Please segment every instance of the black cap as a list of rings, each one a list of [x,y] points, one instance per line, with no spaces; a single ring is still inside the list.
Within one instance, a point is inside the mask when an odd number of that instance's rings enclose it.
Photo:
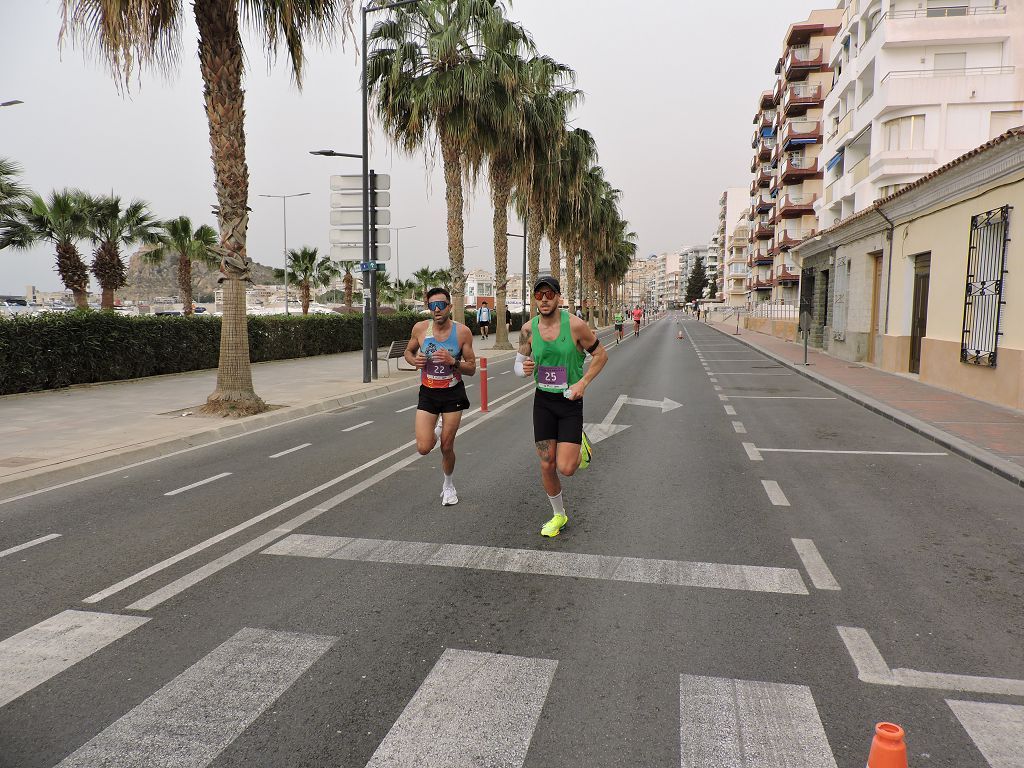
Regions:
[[[541,275],[536,281],[532,290],[535,292],[542,286],[548,286],[554,290],[556,294],[560,295],[560,285],[558,280],[551,275]]]

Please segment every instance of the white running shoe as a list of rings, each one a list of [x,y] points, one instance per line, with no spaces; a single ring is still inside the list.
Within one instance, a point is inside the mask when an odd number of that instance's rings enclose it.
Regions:
[[[443,506],[450,506],[458,504],[459,501],[456,490],[454,486],[449,486],[442,489],[441,497]]]
[[[440,417],[434,429],[434,434],[438,442],[441,438],[442,428],[442,423]]]

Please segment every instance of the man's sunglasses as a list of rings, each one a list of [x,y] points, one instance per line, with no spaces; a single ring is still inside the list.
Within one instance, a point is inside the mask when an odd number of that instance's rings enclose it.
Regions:
[[[427,303],[428,308],[432,311],[438,311],[443,310],[449,306],[449,302],[442,300],[438,300]]]
[[[553,289],[545,289],[536,291],[535,290],[534,297],[537,300],[549,300],[554,298],[556,294]]]

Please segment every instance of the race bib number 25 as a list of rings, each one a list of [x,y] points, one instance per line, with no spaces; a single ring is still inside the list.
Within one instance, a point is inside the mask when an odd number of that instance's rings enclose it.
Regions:
[[[567,378],[567,371],[565,367],[561,366],[540,366],[538,369],[538,384],[545,387],[551,388],[564,389],[568,387]]]

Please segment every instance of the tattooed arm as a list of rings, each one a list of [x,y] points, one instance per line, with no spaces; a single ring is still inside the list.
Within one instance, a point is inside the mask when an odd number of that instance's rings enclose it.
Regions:
[[[514,368],[517,375],[521,377],[533,376],[535,363],[532,357],[532,351],[531,330],[529,325],[523,327],[520,335],[518,351]]]

